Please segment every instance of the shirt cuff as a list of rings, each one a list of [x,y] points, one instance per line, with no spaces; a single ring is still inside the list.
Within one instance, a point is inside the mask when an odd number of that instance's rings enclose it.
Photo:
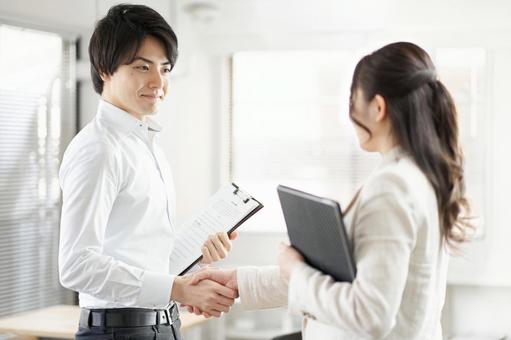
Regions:
[[[145,271],[142,277],[142,284],[137,305],[141,307],[150,308],[164,308],[169,304],[174,280],[177,276],[169,274],[157,272]]]
[[[304,262],[302,262],[294,266],[290,276],[288,290],[288,309],[290,313],[303,316],[307,313],[306,308],[308,304],[306,300],[307,293],[308,289],[308,278],[313,274],[315,270]]]

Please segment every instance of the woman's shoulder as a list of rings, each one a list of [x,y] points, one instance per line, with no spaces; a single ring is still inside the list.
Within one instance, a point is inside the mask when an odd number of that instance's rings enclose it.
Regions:
[[[435,199],[434,191],[429,181],[411,157],[405,154],[399,154],[390,159],[385,159],[380,166],[372,174],[366,182],[361,193],[361,200],[364,201],[380,198],[391,198],[392,201],[398,201],[409,206],[414,209],[423,201],[431,201]]]
[[[386,227],[394,230],[399,226],[386,223],[390,215],[395,216],[400,216],[410,222],[408,226],[413,226],[414,230],[423,226],[427,216],[432,214],[436,208],[436,199],[435,194],[425,175],[421,171],[411,158],[404,156],[394,160],[386,161],[374,171],[363,186],[352,217],[354,223],[358,224],[361,220],[374,219],[382,222],[379,227]],[[360,232],[363,232],[359,225],[356,229]]]

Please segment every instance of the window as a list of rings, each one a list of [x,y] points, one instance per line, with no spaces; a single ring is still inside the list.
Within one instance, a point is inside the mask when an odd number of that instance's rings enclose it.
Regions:
[[[266,207],[248,221],[244,230],[257,231],[286,231],[276,192],[277,184],[286,185],[338,200],[344,208],[378,161],[378,156],[365,153],[360,149],[348,116],[349,90],[354,64],[354,53],[340,51],[330,52],[245,52],[234,54],[232,75],[233,79],[231,155],[231,178],[264,203]]]
[[[72,293],[62,288],[59,283],[57,261],[61,197],[58,182],[58,170],[60,162],[62,136],[61,131],[63,108],[66,115],[73,116],[74,88],[74,43],[55,34],[0,24],[0,229],[0,316],[59,303],[72,303],[74,298]]]
[[[231,179],[246,189],[265,204],[265,208],[248,221],[243,230],[284,232],[285,226],[276,191],[277,184],[283,184],[338,200],[344,208],[378,162],[380,156],[363,152],[359,146],[348,113],[349,88],[354,67],[360,56],[353,51],[338,51],[241,52],[234,54],[232,62],[232,93],[230,169]],[[486,110],[486,58],[485,49],[439,49],[435,51],[436,62],[442,79],[453,95],[459,111],[462,143],[466,157],[466,174],[468,193],[472,199],[475,212],[479,217],[484,216],[485,208],[483,200],[485,184],[485,148],[487,136],[488,119],[483,120],[482,112]]]

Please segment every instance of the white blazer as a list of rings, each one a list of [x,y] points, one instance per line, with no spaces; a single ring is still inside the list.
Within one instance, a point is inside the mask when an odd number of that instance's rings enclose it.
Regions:
[[[241,305],[248,309],[280,307],[287,305],[290,312],[304,315],[303,336],[305,340],[376,339],[442,339],[440,320],[445,295],[448,254],[440,232],[436,195],[430,183],[411,158],[402,152],[398,147],[383,156],[381,163],[365,183],[355,204],[345,218],[348,235],[352,238],[357,271],[356,279],[352,283],[336,282],[329,276],[305,264],[297,265],[291,275],[288,286],[280,277],[278,267],[240,267],[237,272]]]

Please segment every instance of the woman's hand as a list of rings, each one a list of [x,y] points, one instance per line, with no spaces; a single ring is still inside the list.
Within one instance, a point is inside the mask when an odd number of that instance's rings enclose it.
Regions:
[[[203,257],[201,261],[202,264],[208,264],[224,259],[232,248],[232,240],[236,239],[238,235],[237,231],[233,231],[229,236],[226,232],[220,232],[215,234],[211,234],[204,244],[201,250]]]
[[[305,261],[302,255],[293,247],[285,244],[280,244],[280,252],[278,256],[278,263],[280,270],[280,274],[283,279],[288,282],[291,275],[293,269],[296,265]]]
[[[173,284],[170,298],[186,306],[193,306],[208,316],[220,317],[223,313],[227,313],[230,309],[238,295],[237,289],[229,288],[224,285],[209,279],[205,278],[197,283],[193,275],[177,276]]]

